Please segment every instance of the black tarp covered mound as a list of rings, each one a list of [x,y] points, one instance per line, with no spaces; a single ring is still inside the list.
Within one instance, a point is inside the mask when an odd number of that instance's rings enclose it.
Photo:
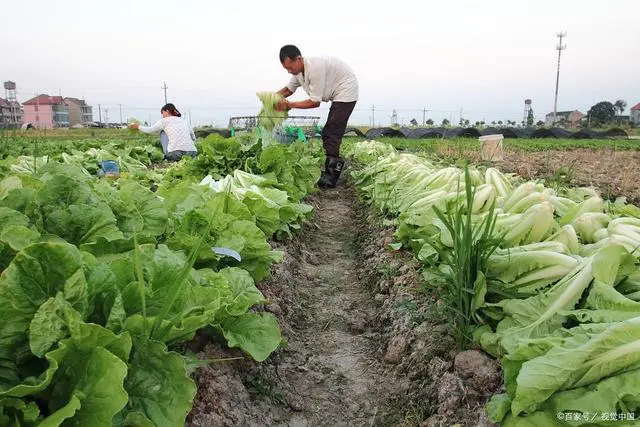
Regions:
[[[628,138],[628,133],[623,130],[619,128],[613,128],[606,131],[601,135],[608,138],[620,138],[620,137],[624,138]]]
[[[365,137],[365,133],[364,133],[360,130],[357,128],[353,127],[349,127],[345,129],[344,135],[347,136],[354,136]]]
[[[204,138],[211,134],[215,133],[219,134],[225,138],[229,138],[231,135],[231,130],[227,129],[217,129],[209,128],[207,129],[199,129],[194,131],[195,136],[198,138]]]
[[[414,139],[457,138],[477,138],[481,136],[496,134],[502,134],[505,139],[514,138],[568,138],[579,139],[628,138],[628,134],[621,128],[613,128],[606,131],[598,131],[587,129],[569,131],[562,128],[537,128],[503,127],[499,128],[491,127],[478,129],[473,127],[467,128],[454,127],[450,128],[440,127],[418,127],[414,128],[404,127],[397,129],[386,127],[368,129],[364,134],[355,128],[347,128],[345,134],[350,133],[372,139],[380,137],[402,137]]]
[[[534,128],[515,128],[514,131],[518,137],[519,138],[532,138],[532,135],[535,130]]]
[[[442,133],[441,132],[439,133],[437,129],[433,128],[415,128],[411,134],[410,138],[416,139],[429,138],[433,138],[442,137]]]
[[[487,135],[499,134],[500,132],[497,128],[493,127],[486,127],[488,128],[484,128],[481,132],[482,136]]]
[[[477,138],[481,136],[481,132],[475,128],[465,128],[460,130],[458,137],[473,138]]]
[[[365,138],[372,139],[380,137],[404,137],[404,135],[398,130],[392,128],[386,127],[380,128],[374,128],[370,129],[365,132]]]
[[[502,134],[504,137],[505,138],[517,138],[519,137],[515,130],[511,128],[500,128],[497,132],[498,134]]]
[[[444,128],[441,127],[433,129],[435,134],[442,136],[446,138],[477,138],[481,136],[481,132],[474,128],[462,128],[458,127],[450,128]]]
[[[565,129],[557,128],[551,128],[547,129],[543,128],[541,129],[537,129],[532,133],[532,138],[570,138],[572,134]]]
[[[578,131],[571,134],[571,138],[576,139],[593,139],[602,138],[602,132],[595,131],[587,129],[583,129]]]
[[[411,138],[413,133],[415,129],[414,128],[402,127],[399,130],[402,134],[404,137]]]

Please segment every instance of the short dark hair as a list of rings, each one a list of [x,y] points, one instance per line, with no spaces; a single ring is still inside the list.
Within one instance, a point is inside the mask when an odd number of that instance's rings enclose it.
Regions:
[[[281,64],[282,63],[283,63],[286,57],[292,60],[296,59],[299,56],[301,56],[301,53],[299,49],[294,45],[284,45],[280,50],[279,56]]]
[[[181,114],[177,109],[174,104],[170,103],[167,103],[161,108],[161,112],[166,111],[167,111],[173,116],[181,117]]]

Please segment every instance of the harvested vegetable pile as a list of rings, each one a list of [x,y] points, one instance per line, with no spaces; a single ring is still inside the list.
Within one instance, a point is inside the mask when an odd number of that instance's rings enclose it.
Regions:
[[[257,95],[263,105],[258,115],[259,119],[259,125],[269,131],[273,130],[278,125],[284,121],[288,116],[287,111],[280,111],[276,110],[276,104],[285,98],[277,92],[258,92]]]

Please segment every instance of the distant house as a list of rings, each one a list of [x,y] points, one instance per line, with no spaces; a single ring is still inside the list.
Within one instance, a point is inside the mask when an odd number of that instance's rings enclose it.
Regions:
[[[16,128],[20,127],[23,122],[23,113],[22,106],[18,102],[14,101],[9,101],[0,97],[0,128]]]
[[[630,109],[630,119],[629,119],[631,123],[636,125],[640,125],[640,103],[638,103]]]
[[[24,122],[33,124],[36,128],[45,129],[64,127],[69,127],[69,113],[68,108],[61,96],[51,96],[42,94],[23,103],[24,111]]]
[[[577,110],[572,111],[559,111],[556,113],[555,124],[557,125],[561,125],[568,128],[575,128],[585,116],[584,114]],[[552,112],[545,115],[545,125],[550,126],[554,125],[554,113]]]
[[[92,107],[86,104],[85,100],[69,97],[65,97],[64,101],[68,108],[69,116],[69,126],[74,126],[78,125],[87,126],[94,121],[93,120]]]

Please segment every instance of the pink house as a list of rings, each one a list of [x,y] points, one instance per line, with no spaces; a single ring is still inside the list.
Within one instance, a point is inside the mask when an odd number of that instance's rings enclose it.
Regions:
[[[640,103],[638,103],[630,109],[630,121],[631,123],[636,125],[640,125]]]
[[[69,111],[61,96],[51,96],[42,94],[23,103],[24,113],[24,123],[30,123],[40,129],[48,129],[69,126]]]

